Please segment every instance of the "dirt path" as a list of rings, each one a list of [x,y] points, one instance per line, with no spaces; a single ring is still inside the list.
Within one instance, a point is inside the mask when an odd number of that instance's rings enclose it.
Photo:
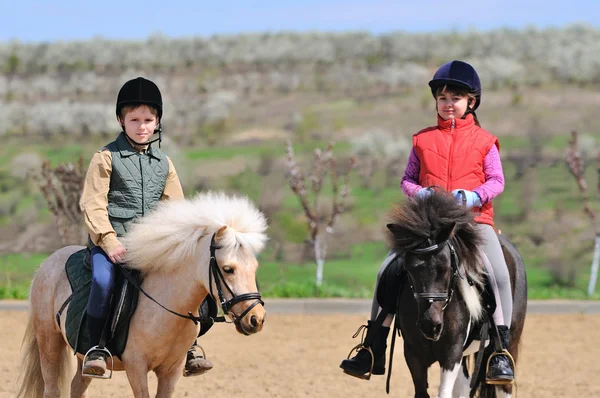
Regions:
[[[352,315],[271,315],[262,334],[249,337],[238,335],[230,325],[217,325],[201,340],[216,368],[204,376],[179,380],[175,397],[247,398],[280,397],[385,397],[385,378],[380,376],[366,382],[344,375],[337,366],[356,342],[350,337],[365,317]],[[532,314],[527,320],[519,369],[519,386],[518,397],[600,397],[600,385],[597,381],[600,373],[600,315],[572,314],[549,315]],[[18,362],[27,313],[22,311],[0,311],[0,398],[14,397],[14,382],[18,376]],[[131,397],[125,373],[116,373],[112,380],[94,380],[89,390],[89,397]],[[391,397],[412,397],[412,382],[403,358],[400,343],[395,352]],[[439,369],[435,366],[430,371],[430,395],[435,396],[439,382]],[[149,378],[152,397],[156,387],[156,378],[151,374]]]

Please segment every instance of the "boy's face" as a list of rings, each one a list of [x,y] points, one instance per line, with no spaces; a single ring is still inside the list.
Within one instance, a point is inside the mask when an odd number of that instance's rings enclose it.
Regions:
[[[119,121],[124,127],[126,135],[133,141],[140,144],[144,144],[150,140],[158,123],[158,119],[147,105],[142,105],[126,113],[123,119],[119,118]]]
[[[443,90],[437,95],[436,100],[438,113],[442,119],[446,120],[454,118],[459,119],[463,117],[469,106],[469,98],[465,95],[458,95],[445,90]],[[474,100],[470,101],[474,103]]]

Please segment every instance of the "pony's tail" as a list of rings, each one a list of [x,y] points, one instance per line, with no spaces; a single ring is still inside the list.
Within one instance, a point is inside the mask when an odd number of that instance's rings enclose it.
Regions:
[[[40,354],[39,347],[33,326],[33,315],[31,310],[22,344],[23,358],[22,357],[20,376],[18,382],[19,386],[16,398],[27,398],[40,397],[44,396],[44,381],[42,375]],[[70,361],[68,351],[65,349],[61,351],[59,361],[59,375],[58,380],[61,391],[61,396],[67,396],[68,390],[68,381],[67,376],[70,370]]]

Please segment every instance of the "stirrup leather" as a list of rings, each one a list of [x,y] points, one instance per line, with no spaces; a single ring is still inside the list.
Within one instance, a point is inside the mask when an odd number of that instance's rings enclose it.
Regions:
[[[487,361],[486,367],[486,383],[496,385],[509,385],[513,384],[516,378],[516,365],[514,360],[512,356],[508,350],[504,349],[500,351],[494,351],[490,356]],[[492,358],[499,355],[506,355],[509,359],[513,372],[514,376],[512,380],[492,380],[487,378],[487,375],[489,371],[489,366]]]
[[[83,359],[82,364],[82,376],[87,377],[94,378],[107,379],[111,379],[113,371],[114,365],[114,360],[112,355],[109,350],[104,347],[94,346],[88,350]],[[110,372],[107,376],[108,371],[102,376],[85,373],[83,370],[87,361],[89,355],[94,352],[102,352],[106,354],[110,359],[110,368],[107,361],[107,371],[110,370]]]
[[[371,357],[371,364],[369,373],[362,375],[355,374],[349,372],[344,369],[343,372],[347,374],[361,379],[368,380],[371,378],[374,365],[374,356],[373,352],[371,348],[364,345],[365,331],[369,328],[365,325],[361,325],[352,337],[352,338],[356,338],[362,331],[361,339],[361,343],[353,347],[349,353],[347,359],[351,359],[350,358],[353,352],[359,353],[362,348],[368,351]]]

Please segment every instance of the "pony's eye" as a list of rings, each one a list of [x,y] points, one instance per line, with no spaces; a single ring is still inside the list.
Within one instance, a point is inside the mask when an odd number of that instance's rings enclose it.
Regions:
[[[228,266],[224,266],[223,268],[223,272],[228,273],[226,274],[230,274],[234,273],[234,269],[232,267]]]

